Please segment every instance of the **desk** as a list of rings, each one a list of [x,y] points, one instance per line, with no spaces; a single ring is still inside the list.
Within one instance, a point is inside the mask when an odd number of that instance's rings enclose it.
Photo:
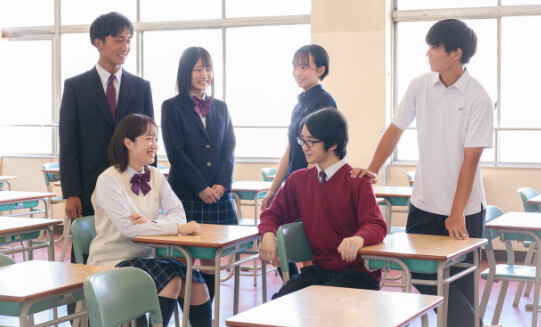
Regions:
[[[237,210],[237,214],[239,217],[239,224],[240,222],[240,205],[241,200],[249,200],[254,202],[249,205],[254,206],[254,225],[257,226],[258,219],[257,210],[259,204],[258,202],[260,195],[265,194],[270,188],[273,182],[257,181],[240,181],[232,183],[232,194],[236,199]]]
[[[8,190],[11,190],[11,185],[10,181],[13,180],[17,179],[17,176],[0,176],[0,184],[6,183],[8,186]]]
[[[502,241],[512,240],[537,242],[538,246],[537,247],[539,250],[541,243],[541,213],[519,212],[508,212],[501,216],[486,224],[484,228],[491,229],[498,229],[501,235]],[[532,326],[537,326],[539,301],[540,274],[541,268],[541,257],[538,253],[535,258],[536,266],[534,293],[534,300],[532,308]]]
[[[261,238],[259,232],[256,227],[223,225],[200,224],[202,233],[195,235],[169,236],[139,236],[131,239],[136,243],[145,243],[152,247],[166,249],[163,255],[179,257],[184,256],[187,262],[187,271],[182,326],[186,327],[188,321],[193,269],[214,269],[216,278],[215,279],[214,322],[215,327],[219,327],[220,279],[220,270],[235,266],[234,315],[238,312],[240,264],[253,260],[257,260],[260,255],[256,254],[240,260],[240,253],[252,247],[253,243]],[[214,259],[216,264],[212,266],[193,266],[193,259]],[[235,260],[223,266],[220,265],[220,258],[231,254],[235,254]],[[265,265],[262,265],[263,293],[263,301],[266,302],[266,276]],[[174,254],[174,250],[179,251]]]
[[[312,326],[358,326],[362,327],[383,326],[403,326],[415,318],[440,305],[443,301],[442,296],[435,296],[405,293],[377,291],[345,288],[324,286],[311,286],[251,309],[226,320],[226,325],[238,327],[255,326],[267,326],[271,327],[284,326]],[[428,326],[426,317],[423,321],[423,326]]]
[[[111,267],[106,267],[47,261],[40,261],[34,260],[0,267],[0,314],[10,316],[20,316],[21,326],[33,325],[29,316],[37,312],[75,302],[84,300],[83,285],[86,278],[94,273],[115,268]],[[56,323],[64,322],[75,318],[86,317],[87,313],[83,306],[83,311],[75,313],[70,316],[57,319]],[[55,322],[51,321],[40,326],[50,326]]]
[[[2,217],[0,220],[0,244],[2,245],[25,241],[28,240],[30,241],[40,236],[41,231],[45,231],[47,236],[47,241],[34,245],[30,245],[26,247],[10,248],[6,250],[0,250],[0,253],[5,254],[19,253],[29,251],[29,258],[32,259],[32,251],[36,249],[48,247],[48,258],[50,261],[54,261],[54,237],[52,227],[54,225],[61,224],[63,220],[55,219],[21,218],[14,218]]]
[[[387,233],[390,234],[392,223],[392,205],[407,206],[412,193],[412,187],[392,186],[375,186],[373,187],[376,197],[383,198],[386,206],[386,211]]]
[[[49,217],[49,205],[48,200],[56,195],[55,193],[43,192],[33,192],[11,191],[4,191],[0,193],[0,211],[8,211],[28,208],[31,212],[26,212],[15,214],[8,215],[13,217],[16,216],[29,215],[33,216],[33,214],[40,213],[45,213],[45,217]],[[39,201],[42,201],[44,204],[44,209],[34,209]]]
[[[528,201],[527,202],[531,204],[536,204],[540,206],[541,208],[541,194],[538,195],[532,198],[528,199]]]
[[[479,254],[477,250],[482,246],[487,243],[486,239],[471,238],[467,240],[453,240],[446,236],[440,236],[402,233],[388,234],[382,243],[361,248],[359,253],[365,261],[365,266],[368,270],[381,269],[403,270],[404,290],[410,292],[412,284],[437,285],[437,294],[444,297],[444,304],[437,309],[438,326],[442,327],[446,325],[447,303],[447,286],[444,291],[445,285],[469,273],[474,273],[474,296],[476,327],[479,323],[479,306],[478,295],[479,275],[478,271],[479,263]],[[437,281],[412,280],[410,272],[437,273]],[[473,264],[462,264],[463,256],[473,251]],[[449,277],[451,266],[455,266],[467,268],[459,273]]]

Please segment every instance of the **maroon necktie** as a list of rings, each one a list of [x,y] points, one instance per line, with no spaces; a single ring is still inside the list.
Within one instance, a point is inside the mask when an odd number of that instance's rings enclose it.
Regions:
[[[112,118],[113,122],[115,121],[117,102],[116,101],[116,89],[114,85],[115,75],[111,74],[108,80],[108,83],[106,91],[106,97],[109,105]]]
[[[145,195],[151,190],[151,186],[147,183],[150,181],[150,170],[148,170],[143,174],[136,174],[131,178],[130,183],[132,183],[132,185],[131,189],[135,194],[139,195],[139,194],[140,189],[143,193],[143,195]]]
[[[326,181],[326,175],[324,171],[322,169],[319,174],[319,176],[320,184],[324,184]]]
[[[200,115],[204,117],[206,117],[209,113],[209,109],[211,104],[211,100],[209,99],[202,99],[196,96],[192,95],[192,99],[194,104],[194,111]]]

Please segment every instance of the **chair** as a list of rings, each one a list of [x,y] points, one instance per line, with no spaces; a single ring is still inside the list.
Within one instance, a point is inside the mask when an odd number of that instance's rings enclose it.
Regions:
[[[302,222],[296,222],[280,226],[276,235],[278,252],[284,284],[290,279],[289,270],[289,261],[300,262],[311,261],[313,254],[308,242]]]
[[[277,172],[277,169],[275,168],[262,168],[261,171],[263,179],[263,181],[272,181]],[[272,178],[269,178],[270,177]]]
[[[528,200],[538,195],[538,192],[532,188],[524,187],[517,190],[523,204],[524,210],[526,212],[541,212],[540,207],[536,204],[532,204],[528,203]],[[535,246],[531,246],[531,241],[524,241],[523,244],[528,249],[526,257],[523,265],[532,265],[535,259],[536,251],[537,250]],[[519,306],[520,298],[524,288],[524,283],[521,282],[518,286],[513,303],[514,308]],[[525,298],[529,296],[532,288],[532,283],[528,283],[524,294]]]
[[[497,325],[501,314],[502,306],[507,292],[509,281],[524,282],[530,282],[535,281],[535,275],[536,267],[521,265],[515,265],[514,251],[510,241],[505,241],[507,257],[507,264],[497,264],[494,257],[492,240],[500,236],[499,231],[494,229],[485,229],[485,233],[484,237],[489,241],[485,247],[489,268],[480,273],[481,278],[486,280],[485,288],[481,299],[480,310],[480,315],[483,319],[487,305],[494,281],[495,282],[503,281],[501,287],[496,306],[491,325]],[[487,223],[496,218],[503,215],[503,211],[497,207],[488,205],[486,215],[486,221]]]
[[[410,186],[413,186],[414,177],[415,175],[415,171],[410,171],[406,172],[406,175]]]
[[[59,242],[64,240],[61,255],[60,261],[63,262],[65,258],[68,243],[68,239],[71,232],[71,220],[66,216],[64,223],[64,228],[63,233],[61,237],[55,240],[55,243]],[[47,172],[43,172],[46,187],[48,192],[53,192],[53,183],[59,181],[60,181],[60,174],[58,174]],[[59,169],[59,162],[53,162],[51,163],[44,163],[42,167],[43,170]],[[57,196],[49,199],[49,203],[52,205],[61,203],[65,203],[67,201],[61,196]]]
[[[88,255],[91,241],[96,237],[95,222],[94,216],[88,216],[79,218],[73,221],[71,229],[73,251],[76,259],[76,263],[84,263],[83,253],[84,254]]]
[[[126,267],[100,272],[92,275],[87,278],[84,283],[84,293],[86,301],[90,325],[94,327],[111,326],[118,326],[136,319],[141,316],[150,313],[150,323],[154,326],[162,326],[162,317],[159,305],[156,287],[153,281],[147,273],[139,269],[130,267]]]

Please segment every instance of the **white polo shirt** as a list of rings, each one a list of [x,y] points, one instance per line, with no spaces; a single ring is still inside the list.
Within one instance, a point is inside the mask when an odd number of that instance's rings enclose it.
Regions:
[[[416,118],[419,152],[419,158],[412,193],[411,202],[415,207],[434,214],[449,215],[455,195],[459,174],[464,158],[464,148],[473,147],[489,148],[493,146],[493,104],[489,96],[479,82],[470,76],[467,69],[455,84],[446,88],[439,79],[439,74],[434,72],[427,73],[413,80],[400,104],[391,123],[404,131]],[[486,203],[480,165],[478,165],[471,195],[463,215],[477,214],[481,209],[481,203],[486,208]]]

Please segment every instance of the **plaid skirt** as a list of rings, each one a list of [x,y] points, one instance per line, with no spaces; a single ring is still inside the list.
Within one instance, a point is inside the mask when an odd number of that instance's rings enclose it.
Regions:
[[[162,291],[165,286],[174,278],[178,276],[184,279],[186,278],[187,269],[185,265],[172,258],[148,259],[137,258],[123,261],[116,265],[116,267],[133,267],[138,268],[148,273],[153,280],[156,286],[158,294]],[[193,269],[192,274],[192,281],[199,283],[206,283],[199,271]]]
[[[185,211],[188,222],[193,220],[199,223],[209,224],[232,225],[238,225],[237,216],[233,200],[231,199],[224,199],[226,200],[221,200],[213,204],[207,204],[202,201],[197,201],[181,200]]]

